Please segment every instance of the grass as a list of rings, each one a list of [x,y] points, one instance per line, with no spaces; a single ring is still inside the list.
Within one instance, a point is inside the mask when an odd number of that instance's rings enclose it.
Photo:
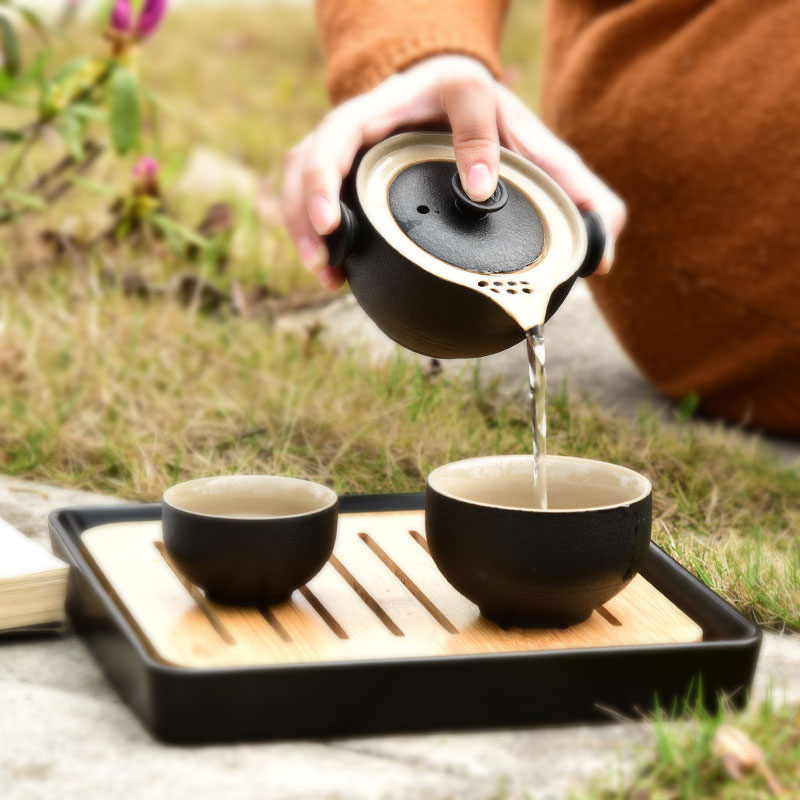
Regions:
[[[794,798],[794,792],[800,785],[800,720],[797,709],[775,707],[768,699],[740,715],[724,710],[711,714],[695,708],[683,709],[680,722],[671,714],[661,710],[653,718],[655,740],[652,748],[643,754],[630,779],[617,775],[604,776],[603,783],[585,792],[573,796],[582,800],[720,800],[752,800],[773,796],[762,772],[756,769],[744,770],[736,777],[728,771],[715,745],[715,741],[733,726],[746,735],[763,753],[764,761],[780,785],[787,790],[785,796]]]
[[[263,322],[226,314],[191,312],[170,299],[132,300],[117,289],[106,287],[99,272],[63,268],[4,297],[0,357],[0,462],[6,472],[121,494],[136,499],[154,499],[171,482],[200,475],[238,471],[279,472],[322,480],[343,493],[420,490],[427,472],[438,464],[475,454],[529,452],[529,424],[524,403],[503,402],[496,387],[484,386],[467,373],[458,381],[430,375],[406,358],[376,368],[360,357],[336,358],[325,344],[332,331],[303,339],[269,331]],[[549,451],[615,461],[643,471],[655,482],[655,540],[762,626],[800,628],[800,570],[795,532],[800,521],[800,475],[772,460],[755,441],[690,421],[666,425],[644,413],[636,426],[608,415],[589,402],[564,394],[550,398]]]

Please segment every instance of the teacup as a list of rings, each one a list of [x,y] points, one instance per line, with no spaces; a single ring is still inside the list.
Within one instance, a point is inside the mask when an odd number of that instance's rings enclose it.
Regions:
[[[533,456],[520,455],[473,458],[436,468],[428,478],[426,505],[426,533],[431,554],[438,568],[456,589],[479,606],[483,615],[505,626],[567,627],[585,620],[597,608],[617,594],[633,579],[647,557],[651,535],[652,489],[649,479],[627,468],[594,460],[555,456],[547,457],[548,509],[535,508],[533,490]]]
[[[188,579],[205,590],[209,599],[223,603],[242,605],[269,605],[287,600],[293,591],[308,582],[324,566],[332,552],[337,532],[338,498],[334,491],[322,485],[294,478],[256,475],[236,475],[198,479],[175,485],[163,493],[163,534],[165,547],[173,562]]]

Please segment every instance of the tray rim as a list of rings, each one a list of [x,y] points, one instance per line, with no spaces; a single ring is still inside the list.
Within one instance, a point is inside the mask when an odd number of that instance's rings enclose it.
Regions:
[[[325,671],[343,668],[376,669],[407,664],[447,663],[451,664],[474,663],[489,660],[532,660],[542,661],[570,656],[590,655],[594,658],[630,655],[646,652],[708,651],[756,648],[756,662],[763,635],[761,629],[690,573],[656,544],[651,541],[647,565],[648,569],[670,570],[677,573],[708,601],[711,610],[744,628],[742,636],[694,642],[515,651],[492,653],[399,657],[251,665],[241,666],[196,668],[167,663],[154,658],[122,610],[104,587],[95,571],[84,558],[79,546],[81,534],[95,527],[121,521],[154,521],[161,518],[162,503],[132,503],[125,504],[68,506],[53,510],[48,517],[51,536],[57,538],[71,567],[79,571],[118,629],[133,648],[147,670],[174,677],[271,674],[289,671]],[[424,510],[425,493],[415,493],[342,495],[339,499],[339,514]],[[115,518],[85,526],[77,519],[88,514],[107,514]],[[695,622],[705,629],[701,622],[690,615]]]

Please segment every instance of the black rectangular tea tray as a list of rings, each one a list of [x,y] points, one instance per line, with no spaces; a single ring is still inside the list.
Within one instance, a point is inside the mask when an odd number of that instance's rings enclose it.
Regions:
[[[314,579],[279,607],[238,609],[213,604],[174,570],[161,544],[160,504],[64,508],[50,514],[50,531],[54,552],[71,564],[67,602],[68,616],[117,690],[155,737],[168,742],[192,743],[523,726],[636,718],[658,706],[670,708],[688,699],[713,708],[721,694],[743,706],[754,674],[762,634],[756,627],[653,544],[644,570],[630,585],[581,624],[562,630],[503,629],[479,616],[478,609],[449,586],[430,559],[424,534],[424,494],[342,497],[340,501],[340,525],[333,558]]]

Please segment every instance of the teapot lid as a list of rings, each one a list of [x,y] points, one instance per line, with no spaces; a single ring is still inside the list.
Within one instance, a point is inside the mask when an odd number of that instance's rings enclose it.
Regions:
[[[462,269],[489,274],[515,272],[524,269],[536,261],[542,252],[545,238],[543,225],[534,205],[508,178],[501,178],[492,197],[483,202],[474,201],[464,192],[454,162],[445,160],[430,160],[411,164],[397,174],[389,186],[388,197],[389,208],[398,225],[409,238],[424,250],[445,262]]]
[[[374,145],[362,157],[355,176],[355,191],[359,206],[376,233],[404,257],[432,275],[482,293],[497,300],[502,293],[504,310],[517,320],[524,329],[542,321],[553,289],[577,275],[587,251],[587,229],[577,208],[564,191],[549,175],[519,155],[501,147],[498,190],[485,204],[472,201],[462,189],[456,169],[452,137],[449,133],[399,133]]]

